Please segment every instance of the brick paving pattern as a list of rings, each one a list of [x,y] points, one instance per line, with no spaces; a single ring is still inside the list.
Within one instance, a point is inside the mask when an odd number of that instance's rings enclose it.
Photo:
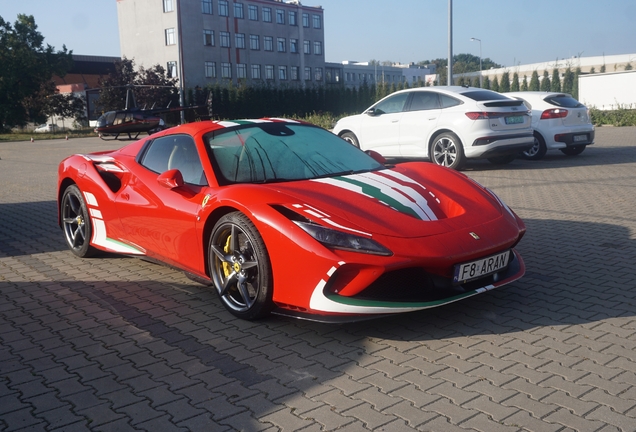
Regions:
[[[541,162],[519,160],[500,168],[483,161],[469,163],[465,173],[495,192],[526,221],[528,232],[519,247],[527,266],[527,275],[516,283],[442,308],[354,324],[328,325],[277,317],[255,322],[240,321],[226,312],[212,290],[189,280],[180,272],[141,260],[110,255],[80,260],[67,251],[61,230],[56,225],[55,186],[58,162],[68,154],[118,147],[95,138],[11,143],[0,143],[0,431],[327,431],[636,431],[636,128],[597,128],[597,143],[575,158],[550,151]]]

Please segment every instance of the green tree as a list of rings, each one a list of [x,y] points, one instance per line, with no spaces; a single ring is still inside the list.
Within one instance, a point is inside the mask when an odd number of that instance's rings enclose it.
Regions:
[[[491,85],[490,81],[489,76],[485,76],[483,80],[483,88],[486,89],[491,89]]]
[[[151,68],[135,70],[134,60],[125,58],[115,63],[115,70],[105,77],[98,80],[102,91],[96,103],[102,111],[120,110],[137,106],[141,108],[155,108],[171,106],[178,106],[178,89],[176,85],[177,79],[167,77],[165,69],[157,64]],[[231,95],[228,89],[227,100],[229,101]],[[131,96],[135,101],[130,100]]]
[[[472,87],[480,88],[480,81],[479,77],[474,77],[472,81]]]
[[[57,51],[50,45],[43,46],[44,38],[38,30],[33,16],[19,14],[13,26],[0,16],[0,129],[26,125],[29,121],[40,122],[45,120],[46,115],[43,111],[46,97],[55,93],[55,87],[51,80],[54,74],[63,77],[72,66],[72,52],[67,50],[64,45],[62,51]]]
[[[496,90],[502,93],[508,92],[511,90],[510,83],[510,78],[509,73],[508,71],[504,71],[502,75],[501,80],[499,84],[499,90]]]
[[[574,83],[574,72],[572,71],[570,66],[568,66],[565,71],[563,80],[562,91],[566,93],[571,94],[573,93]]]
[[[539,91],[540,89],[540,85],[538,72],[535,69],[532,73],[529,85],[529,90],[532,91]]]
[[[550,90],[554,92],[560,92],[561,90],[561,83],[559,71],[555,66],[552,73],[551,84]]]
[[[541,81],[540,86],[540,90],[543,91],[550,91],[551,87],[550,79],[549,74],[547,70],[544,70],[543,74],[543,78]]]
[[[498,78],[499,77],[495,76],[492,82],[491,86],[491,90],[498,92],[500,91],[500,88]]]
[[[589,73],[592,74],[596,73],[595,71],[595,67],[591,67]]]
[[[528,84],[527,77],[528,76],[524,75],[523,80],[521,84],[520,90],[523,91],[528,91]]]
[[[513,77],[511,85],[511,91],[519,91],[520,89],[520,87],[519,76],[517,72],[513,72]]]
[[[625,66],[624,70],[627,71],[632,70],[633,68],[632,64],[630,63],[632,62],[628,62]]]

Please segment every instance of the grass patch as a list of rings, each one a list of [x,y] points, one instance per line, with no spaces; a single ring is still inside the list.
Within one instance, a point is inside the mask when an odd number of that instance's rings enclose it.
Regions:
[[[30,141],[32,137],[34,140],[53,139],[65,139],[68,135],[68,139],[84,137],[97,137],[97,134],[91,129],[82,129],[80,130],[64,131],[60,132],[50,133],[18,132],[0,133],[0,142],[19,141]]]

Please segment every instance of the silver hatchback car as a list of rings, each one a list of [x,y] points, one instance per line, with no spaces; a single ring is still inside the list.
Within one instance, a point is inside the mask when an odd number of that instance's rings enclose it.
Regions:
[[[595,128],[591,121],[588,108],[569,94],[556,92],[548,92],[529,91],[504,93],[506,95],[521,100],[532,111],[532,124],[534,131],[534,143],[533,147],[523,152],[522,157],[531,160],[538,160],[544,157],[548,150],[558,149],[566,155],[573,156],[582,153],[587,146],[594,144]]]

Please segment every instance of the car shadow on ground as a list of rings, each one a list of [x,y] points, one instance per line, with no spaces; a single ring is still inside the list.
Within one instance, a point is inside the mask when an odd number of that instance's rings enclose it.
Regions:
[[[567,156],[558,151],[549,151],[542,159],[537,161],[527,160],[522,157],[518,157],[508,164],[500,165],[494,164],[485,159],[472,159],[467,161],[461,171],[483,171],[507,169],[546,169],[563,168],[581,166],[602,166],[633,163],[636,162],[636,147],[599,147],[589,146],[584,152],[576,156]],[[396,164],[408,162],[422,162],[431,163],[427,158],[390,158],[387,163]]]

